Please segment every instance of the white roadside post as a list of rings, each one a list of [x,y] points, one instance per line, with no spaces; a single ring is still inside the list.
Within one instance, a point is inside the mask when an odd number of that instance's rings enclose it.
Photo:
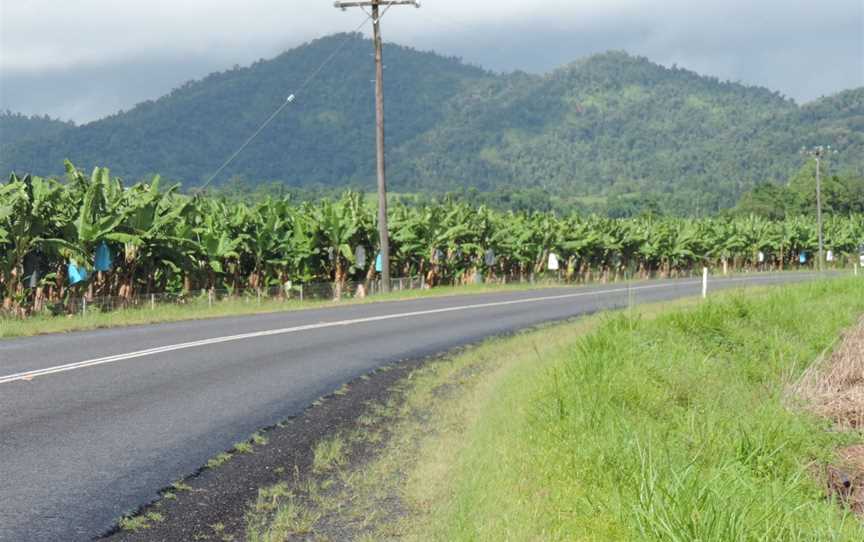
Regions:
[[[707,298],[708,288],[708,273],[709,271],[707,267],[703,267],[702,293],[702,298],[705,299]]]

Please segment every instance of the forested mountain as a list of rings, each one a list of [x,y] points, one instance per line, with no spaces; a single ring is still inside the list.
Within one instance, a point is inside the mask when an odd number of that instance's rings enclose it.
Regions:
[[[75,126],[74,123],[53,119],[47,116],[29,116],[8,111],[0,111],[0,147],[30,140],[50,137]]]
[[[357,34],[311,84],[301,92],[305,80],[332,54],[346,36],[338,35],[317,40],[267,61],[259,61],[246,68],[238,67],[186,84],[158,100],[145,102],[130,110],[83,126],[61,136],[17,146],[3,153],[0,170],[62,172],[63,159],[70,158],[86,167],[110,163],[114,172],[133,179],[154,172],[183,183],[187,188],[203,181],[291,94],[297,93],[297,101],[286,109],[221,177],[239,174],[256,181],[281,180],[293,185],[321,184],[326,185],[364,184],[374,176],[374,130],[372,45]],[[476,80],[490,77],[481,69],[465,65],[454,59],[394,46],[387,49],[389,136],[394,145],[426,131],[443,120],[444,105]]]
[[[733,206],[741,194],[764,182],[785,182],[800,169],[805,159],[797,153],[802,145],[831,143],[841,151],[830,167],[860,173],[864,170],[864,89],[855,89],[802,106],[766,89],[725,82],[674,67],[670,69],[618,51],[596,55],[542,76],[517,73],[499,75],[435,54],[389,44],[385,52],[390,184],[394,190],[409,192],[459,191],[471,186],[482,192],[538,192],[625,207],[656,200],[665,209],[685,213],[706,213]],[[374,128],[372,44],[357,35],[305,90],[302,83],[347,36],[339,35],[320,39],[271,59],[188,83],[164,97],[107,118],[54,135],[5,147],[0,158],[0,170],[47,174],[60,172],[65,157],[85,167],[107,164],[117,173],[133,180],[156,171],[191,188],[206,179],[290,93],[298,97],[219,179],[240,175],[253,183],[278,180],[293,186],[374,187]]]

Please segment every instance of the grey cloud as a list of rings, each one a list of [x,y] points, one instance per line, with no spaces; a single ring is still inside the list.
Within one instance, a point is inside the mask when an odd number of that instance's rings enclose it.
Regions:
[[[522,0],[427,0],[420,11],[402,8],[387,15],[384,37],[391,41],[463,57],[467,61],[500,71],[519,70],[542,73],[590,54],[612,49],[625,50],[667,65],[676,64],[705,74],[769,87],[803,102],[864,83],[864,4],[858,0],[831,0],[829,4],[796,0],[663,1],[633,0],[606,1],[560,0],[527,3]],[[191,0],[179,4],[164,0],[127,4],[96,0],[79,0],[73,4],[59,0],[28,0],[29,4],[42,4],[43,10],[7,10],[8,5],[21,5],[21,0],[1,0],[0,107],[86,121],[161,95],[191,78],[275,54],[316,36],[354,28],[361,14],[335,12],[331,0],[259,0],[242,3],[219,0]],[[23,40],[20,36],[44,27],[39,40]],[[64,6],[57,18],[43,15],[54,4]],[[103,14],[98,7],[114,6]]]
[[[166,94],[186,80],[203,77],[209,73],[231,67],[233,60],[218,56],[186,55],[180,58],[165,57],[139,58],[99,65],[79,67],[75,69],[28,73],[16,73],[4,78],[0,88],[0,110],[8,109],[29,114],[47,114],[54,117],[82,122],[109,115],[123,109],[128,109],[138,103]]]

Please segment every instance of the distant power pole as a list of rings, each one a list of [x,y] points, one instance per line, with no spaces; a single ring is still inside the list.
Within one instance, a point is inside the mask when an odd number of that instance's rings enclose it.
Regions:
[[[802,149],[802,154],[808,155],[814,157],[816,164],[816,195],[817,211],[818,233],[818,270],[822,272],[824,264],[824,240],[822,210],[821,185],[821,161],[828,155],[837,152],[832,150],[830,144],[827,147],[817,146],[810,149]]]
[[[421,3],[417,0],[400,0],[396,1],[378,0],[368,1],[336,1],[334,6],[345,11],[348,7],[371,8],[370,16],[373,22],[376,74],[375,100],[376,104],[376,133],[378,197],[379,201],[378,216],[381,260],[382,260],[381,272],[382,292],[390,292],[389,242],[388,218],[386,184],[385,141],[383,78],[383,45],[380,28],[380,21],[382,14],[379,7],[385,6],[385,12],[394,6],[410,5],[419,8]]]

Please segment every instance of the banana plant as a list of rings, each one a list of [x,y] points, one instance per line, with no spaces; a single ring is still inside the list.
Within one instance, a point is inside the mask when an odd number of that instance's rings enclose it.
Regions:
[[[24,297],[23,284],[25,258],[46,244],[44,237],[52,232],[53,210],[58,203],[60,192],[59,185],[55,182],[33,177],[27,175],[22,179],[13,174],[7,184],[0,186],[0,241],[4,249],[0,257],[0,273],[4,287],[3,306],[4,310],[18,309]]]
[[[61,238],[54,238],[47,240],[50,245],[58,249],[63,257],[78,259],[88,270],[92,268],[91,260],[98,244],[110,241],[123,242],[125,236],[117,228],[126,218],[127,210],[124,206],[124,191],[118,179],[111,179],[109,169],[96,167],[93,171],[92,175],[81,200],[75,221],[65,225]]]
[[[169,274],[179,274],[193,266],[192,260],[188,256],[189,249],[194,247],[194,242],[177,233],[177,225],[184,221],[189,209],[190,199],[176,196],[177,185],[170,187],[165,191],[160,190],[161,179],[157,174],[149,184],[138,184],[126,192],[126,215],[119,231],[107,237],[122,244],[123,251],[121,296],[130,299],[134,296],[138,280],[138,273],[143,271],[146,293],[152,293],[160,275],[165,283]]]
[[[355,262],[355,247],[363,243],[369,243],[369,227],[371,223],[361,197],[357,192],[347,192],[338,202],[323,201],[318,208],[315,217],[322,245],[326,250],[323,266],[331,277],[335,287],[335,297],[340,298],[350,270]]]
[[[5,313],[23,314],[34,293],[23,286],[25,260],[37,253],[48,272],[37,291],[57,301],[70,292],[64,283],[65,267],[70,258],[91,269],[95,249],[104,242],[117,251],[113,271],[75,288],[77,294],[86,288],[129,299],[141,292],[189,291],[195,288],[258,288],[290,282],[329,282],[337,284],[337,296],[347,281],[373,277],[377,238],[375,215],[358,193],[347,193],[335,201],[301,202],[272,198],[254,203],[200,194],[192,197],[181,194],[176,186],[164,186],[159,177],[127,187],[104,168],[96,168],[88,175],[66,162],[66,182],[14,175],[0,185],[0,293]],[[592,215],[560,217],[550,212],[501,212],[449,199],[417,206],[396,203],[391,210],[391,263],[405,276],[423,275],[429,285],[470,281],[480,276],[510,275],[523,277],[545,273],[550,253],[567,263],[563,277],[571,280],[604,279],[626,273],[677,275],[704,264],[751,268],[763,252],[768,262],[779,267],[797,266],[800,253],[814,254],[818,248],[816,220],[809,216],[791,216],[781,221],[747,216],[726,216],[704,219],[647,216],[630,219],[611,219]],[[864,240],[864,215],[827,213],[824,226],[825,247],[847,262]],[[366,269],[359,269],[354,255],[362,245],[372,256]],[[495,253],[488,266],[485,256],[489,250]]]
[[[286,231],[281,243],[283,249],[277,257],[277,263],[282,269],[282,282],[289,280],[303,283],[312,281],[316,278],[317,262],[321,253],[321,249],[317,241],[317,226],[309,205],[303,205],[300,209],[291,213],[290,229]]]
[[[219,285],[221,280],[229,275],[233,266],[237,264],[241,253],[237,250],[245,240],[233,234],[220,219],[217,214],[207,214],[204,218],[202,224],[196,228],[197,243],[199,250],[196,264],[199,271],[205,275],[206,289],[215,290]],[[217,205],[215,210],[222,206]],[[228,286],[227,282],[222,284]]]

